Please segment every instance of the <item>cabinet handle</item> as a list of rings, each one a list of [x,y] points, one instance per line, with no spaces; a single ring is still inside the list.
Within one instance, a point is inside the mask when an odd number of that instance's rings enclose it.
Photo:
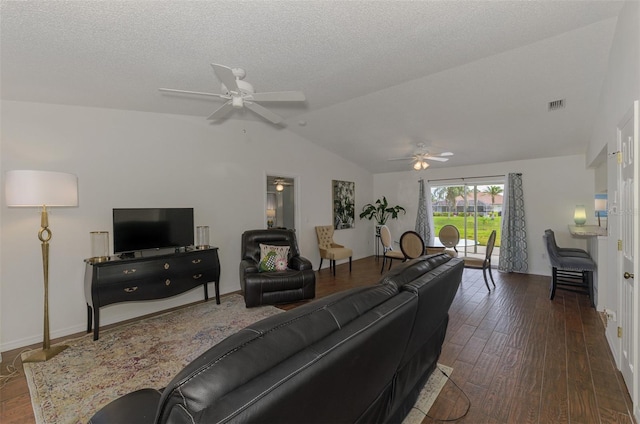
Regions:
[[[193,264],[197,264],[201,262],[203,260],[199,259],[193,259],[192,262]]]
[[[132,274],[136,272],[136,269],[127,269],[122,272],[125,274]]]
[[[165,263],[164,265],[164,269],[166,270],[170,268],[170,267],[169,263]]]
[[[124,289],[125,292],[130,293],[134,292],[139,288],[136,286],[132,287],[128,287]]]
[[[166,279],[165,284],[167,286],[169,286],[171,283],[170,279]]]
[[[193,279],[199,279],[204,275],[202,274],[195,274],[194,276],[193,274]]]

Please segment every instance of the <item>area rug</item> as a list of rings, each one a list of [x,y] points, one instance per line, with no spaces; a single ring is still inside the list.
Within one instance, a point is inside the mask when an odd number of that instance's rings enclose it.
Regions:
[[[37,424],[59,424],[86,423],[95,412],[114,399],[140,388],[162,388],[186,365],[210,347],[232,334],[256,321],[283,312],[271,306],[246,309],[241,295],[230,295],[221,298],[221,306],[211,301],[180,309],[133,323],[106,330],[101,330],[99,341],[93,341],[92,334],[67,342],[70,347],[46,362],[23,364]],[[447,379],[436,369],[423,390],[416,404],[423,411],[427,413]],[[425,416],[415,408],[405,420],[405,424],[420,423]],[[450,372],[450,368],[438,365]]]
[[[141,388],[163,388],[187,364],[209,348],[233,333],[255,322],[284,311],[271,306],[246,309],[242,296],[236,294],[222,297],[220,306],[213,301],[198,304],[107,330],[100,330],[100,339],[94,342],[91,334],[67,343],[70,347],[46,362],[23,364],[37,424],[56,424],[85,423],[100,408],[120,396]]]
[[[402,424],[420,424],[423,420],[437,398],[440,392],[446,383],[447,382],[447,378],[440,370],[444,371],[447,375],[451,375],[453,368],[441,364],[437,364],[437,368],[432,373],[420,394],[413,408],[404,420]]]

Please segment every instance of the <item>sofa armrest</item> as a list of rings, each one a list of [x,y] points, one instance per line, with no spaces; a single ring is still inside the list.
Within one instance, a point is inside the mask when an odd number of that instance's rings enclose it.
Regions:
[[[289,268],[301,271],[304,270],[309,270],[313,269],[312,263],[306,258],[299,256],[295,256],[289,259],[288,266]]]
[[[148,388],[135,391],[116,399],[102,408],[89,420],[88,424],[134,423],[141,424],[147,423],[151,424],[155,422],[156,413],[161,399],[161,392],[154,389]]]

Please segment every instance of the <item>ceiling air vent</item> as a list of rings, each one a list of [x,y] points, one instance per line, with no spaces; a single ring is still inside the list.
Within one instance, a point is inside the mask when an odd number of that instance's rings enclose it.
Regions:
[[[565,99],[561,99],[559,100],[555,100],[548,103],[548,111],[553,111],[561,109],[565,107]]]

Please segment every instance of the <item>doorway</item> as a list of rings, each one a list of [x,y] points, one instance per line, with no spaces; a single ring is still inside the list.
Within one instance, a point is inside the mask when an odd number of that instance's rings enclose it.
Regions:
[[[266,228],[278,228],[295,229],[295,182],[294,178],[274,175],[267,175],[266,180],[266,209],[265,220]]]

